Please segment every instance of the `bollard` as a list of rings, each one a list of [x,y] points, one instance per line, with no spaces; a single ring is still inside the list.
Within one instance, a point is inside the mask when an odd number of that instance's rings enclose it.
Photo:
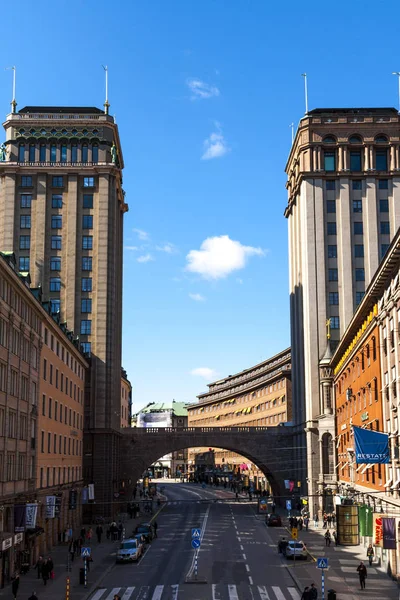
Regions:
[[[322,569],[321,572],[321,590],[322,600],[325,600],[325,590],[324,573],[324,569]]]
[[[70,578],[68,575],[66,578],[66,587],[65,600],[70,600]]]
[[[84,587],[87,588],[87,559],[85,556],[84,563]]]

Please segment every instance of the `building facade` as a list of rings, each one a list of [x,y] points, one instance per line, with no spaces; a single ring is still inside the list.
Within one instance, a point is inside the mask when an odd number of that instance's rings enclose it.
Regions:
[[[324,398],[322,375],[329,362],[330,355],[349,323],[400,224],[400,165],[399,114],[395,108],[356,109],[318,109],[310,111],[300,122],[286,167],[288,199],[285,215],[288,220],[289,244],[292,370],[293,374],[293,418],[299,433],[299,449],[296,461],[304,466],[304,472],[299,474],[299,479],[307,480],[309,494],[316,495],[319,486],[333,482],[321,480],[321,449],[322,435],[327,432],[334,434],[334,417],[331,401]],[[330,348],[327,347],[327,333],[326,324],[329,319],[330,323]],[[300,442],[305,430],[306,443]]]
[[[121,427],[132,427],[132,387],[130,382],[128,379],[126,371],[123,369],[121,369],[121,402],[120,409]]]
[[[122,288],[122,256],[123,216],[127,209],[122,186],[123,157],[117,127],[105,104],[105,111],[89,107],[27,107],[8,115],[4,124],[7,154],[0,164],[0,248],[15,252],[19,271],[30,273],[33,286],[41,287],[43,300],[51,303],[52,311],[59,314],[62,321],[79,334],[82,349],[90,358],[90,378],[87,382],[84,425],[88,432],[85,453],[88,458],[85,470],[87,480],[97,485],[97,500],[104,494],[107,507],[114,496],[109,481],[115,481],[115,489],[119,489],[117,455],[118,438],[116,432],[120,427]]]
[[[198,396],[198,403],[188,405],[188,427],[202,427],[275,426],[292,421],[291,362],[290,348],[271,358],[251,368],[208,385],[209,391]],[[215,466],[219,472],[234,473],[238,472],[248,477],[259,487],[266,487],[267,483],[262,472],[246,458],[226,449],[212,449]],[[207,455],[208,448],[190,448],[189,453],[189,471],[193,476],[196,465],[196,455]]]

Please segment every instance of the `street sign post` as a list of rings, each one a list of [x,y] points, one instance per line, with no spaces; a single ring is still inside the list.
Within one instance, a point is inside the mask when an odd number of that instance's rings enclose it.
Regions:
[[[192,539],[199,538],[201,537],[201,529],[199,528],[192,528],[192,536],[191,534]]]
[[[91,553],[91,548],[89,547],[82,547],[81,552],[81,556],[84,558],[90,557]]]
[[[296,528],[292,528],[291,531],[292,538],[293,540],[297,540],[298,538],[298,529]]]
[[[325,600],[325,588],[324,573],[325,569],[329,569],[329,562],[328,558],[324,557],[319,557],[321,558],[317,558],[317,568],[321,569],[321,594],[322,600]]]
[[[195,550],[200,548],[201,544],[200,540],[196,538],[193,538],[191,542],[192,548],[195,549]]]

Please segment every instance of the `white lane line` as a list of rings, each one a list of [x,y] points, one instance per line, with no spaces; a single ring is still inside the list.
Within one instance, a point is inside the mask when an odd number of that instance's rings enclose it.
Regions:
[[[249,578],[249,581],[250,585],[253,585],[253,581],[251,576],[247,577]]]
[[[281,590],[280,587],[274,586],[272,586],[272,589],[277,599],[278,600],[285,600],[285,596]]]
[[[240,545],[240,548],[243,552],[244,548],[243,545]]]
[[[244,560],[247,560],[246,555],[243,553],[242,555]]]
[[[239,537],[237,538],[240,543],[241,541],[241,537]]]
[[[201,533],[200,542],[202,542],[206,528],[208,518],[211,506],[212,505],[209,505],[206,511],[201,528]],[[192,575],[194,568],[196,553],[198,553],[198,549],[197,551],[195,550],[192,561],[192,563],[187,574],[187,577],[190,577]]]
[[[217,591],[217,586],[216,584],[212,584],[212,600],[221,600],[221,595],[219,591]]]
[[[177,584],[175,585],[171,585],[172,591],[172,593],[171,600],[177,600],[178,596],[179,589],[179,585]],[[124,600],[123,598],[122,600]]]
[[[260,595],[260,600],[270,600],[267,590],[265,586],[256,586],[258,587],[258,591]]]
[[[250,570],[250,569],[248,565],[246,563],[245,567],[248,573]]]
[[[121,588],[119,587],[117,588],[113,588],[109,595],[106,598],[106,600],[113,600],[114,596],[118,594],[118,593]]]
[[[238,597],[236,585],[228,585],[228,588],[229,600],[239,600],[239,595]]]
[[[291,596],[293,600],[300,600],[300,596],[298,591],[297,589],[293,587],[289,587],[288,589],[289,593]]]
[[[160,600],[163,592],[164,586],[165,585],[157,585],[155,589],[152,598],[152,600]]]
[[[100,600],[105,592],[106,592],[106,588],[102,588],[104,589],[99,589],[92,598],[92,600]]]
[[[130,600],[131,597],[135,588],[136,587],[127,587],[123,595],[121,600]]]

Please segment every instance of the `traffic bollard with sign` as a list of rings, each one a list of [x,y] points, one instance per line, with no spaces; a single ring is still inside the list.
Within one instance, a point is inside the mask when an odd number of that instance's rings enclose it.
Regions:
[[[68,575],[66,578],[66,589],[65,600],[70,600],[70,578]]]
[[[324,570],[329,568],[329,563],[328,558],[324,557],[320,557],[322,558],[317,558],[317,568],[321,569],[321,596],[322,600],[325,600],[325,591]]]

